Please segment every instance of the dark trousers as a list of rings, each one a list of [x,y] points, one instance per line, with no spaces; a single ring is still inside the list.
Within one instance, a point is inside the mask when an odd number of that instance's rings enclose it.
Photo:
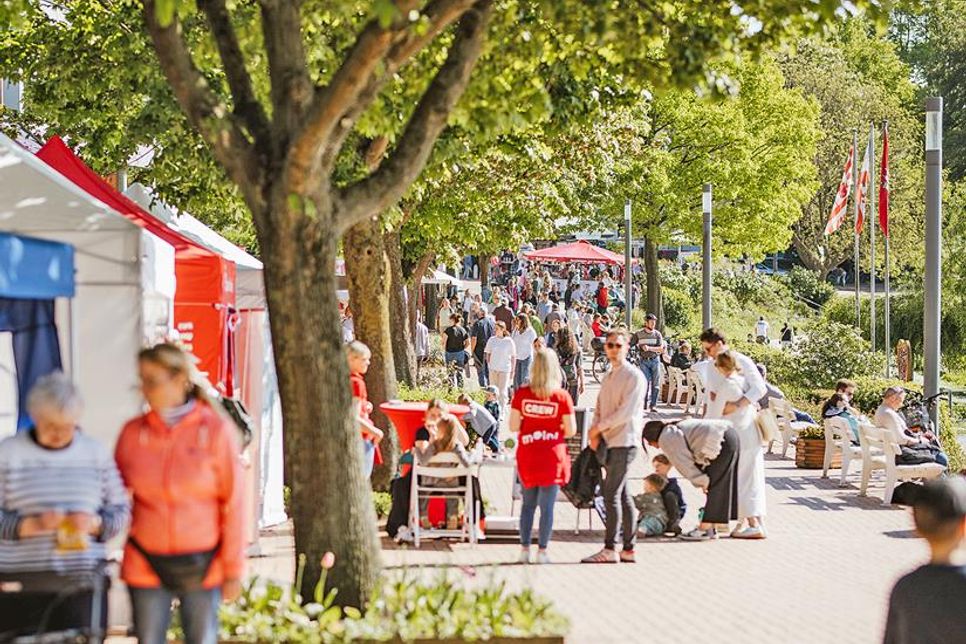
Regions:
[[[601,487],[605,510],[605,532],[604,547],[611,550],[615,549],[618,526],[622,527],[623,549],[631,552],[635,546],[637,522],[636,511],[630,492],[627,488],[628,469],[636,456],[637,446],[625,447],[608,448],[605,463],[606,476]]]
[[[74,629],[87,629],[91,627],[93,591],[85,591],[59,597],[57,593],[0,593],[0,642],[10,641],[17,635],[37,634]],[[100,631],[106,633],[107,617],[107,603],[106,592],[102,592]]]
[[[499,424],[494,422],[480,437],[484,445],[490,449],[494,453],[499,453],[500,449],[499,436],[498,438],[499,428]]]
[[[707,523],[726,523],[737,518],[737,477],[736,472],[739,454],[739,442],[737,434],[733,428],[729,428],[724,434],[720,452],[717,458],[710,462],[703,470],[710,480],[704,514],[702,520]]]
[[[484,388],[489,385],[489,377],[488,366],[485,357],[482,357],[474,355],[477,372],[479,387]]]

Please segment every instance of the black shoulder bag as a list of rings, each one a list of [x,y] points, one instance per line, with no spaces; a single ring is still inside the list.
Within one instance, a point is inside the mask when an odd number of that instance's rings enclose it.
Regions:
[[[203,588],[203,582],[208,572],[212,562],[221,545],[220,541],[212,550],[175,555],[160,555],[151,553],[144,549],[133,536],[129,536],[129,542],[148,562],[161,581],[164,588],[176,594],[199,590]]]

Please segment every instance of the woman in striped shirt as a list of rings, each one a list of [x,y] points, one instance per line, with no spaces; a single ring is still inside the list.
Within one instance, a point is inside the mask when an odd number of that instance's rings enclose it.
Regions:
[[[27,409],[35,426],[0,442],[0,580],[14,580],[22,584],[22,592],[0,594],[0,642],[11,633],[32,634],[42,627],[45,632],[90,627],[94,591],[90,589],[91,573],[102,574],[107,554],[106,542],[124,530],[130,515],[130,503],[111,452],[76,428],[82,405],[78,391],[68,377],[58,372],[39,379],[27,397]],[[100,606],[104,607],[100,629],[106,627],[106,601],[102,591]],[[72,587],[88,589],[70,593]]]

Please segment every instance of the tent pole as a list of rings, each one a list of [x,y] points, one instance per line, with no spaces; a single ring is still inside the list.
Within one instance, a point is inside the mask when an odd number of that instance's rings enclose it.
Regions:
[[[77,313],[73,298],[67,298],[69,325],[69,344],[70,366],[70,372],[72,379],[76,382],[79,377],[79,350]]]

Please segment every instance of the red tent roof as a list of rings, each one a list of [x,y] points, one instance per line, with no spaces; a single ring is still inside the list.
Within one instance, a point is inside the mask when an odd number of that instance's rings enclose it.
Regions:
[[[527,259],[533,261],[586,263],[620,265],[624,265],[624,257],[618,254],[585,241],[578,241],[572,243],[560,245],[524,254]]]

